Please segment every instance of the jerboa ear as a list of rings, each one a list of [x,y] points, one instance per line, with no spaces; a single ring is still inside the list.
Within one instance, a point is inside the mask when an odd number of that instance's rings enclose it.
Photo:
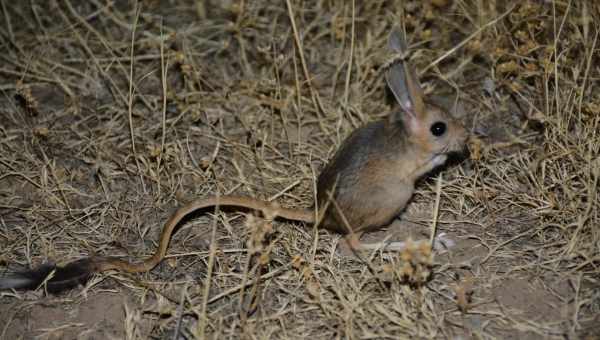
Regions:
[[[403,58],[398,60],[391,65],[386,72],[385,77],[388,85],[403,110],[414,118],[418,118],[424,115],[423,93],[414,70],[409,64],[406,55]],[[390,34],[388,41],[388,47],[395,53],[402,55],[408,51],[406,42],[403,32],[398,28],[394,28]]]

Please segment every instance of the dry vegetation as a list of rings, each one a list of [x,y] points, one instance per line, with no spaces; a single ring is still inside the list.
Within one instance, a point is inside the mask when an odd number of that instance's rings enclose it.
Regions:
[[[96,277],[86,286],[60,296],[15,292],[0,292],[0,339],[149,338],[340,338],[597,338],[600,333],[600,219],[598,185],[600,171],[599,4],[595,1],[485,1],[481,0],[355,1],[331,0],[287,1],[116,1],[0,1],[0,273],[51,261],[68,262],[91,253],[140,259],[153,253],[162,224],[182,201],[216,194],[241,193],[277,201],[286,207],[311,207],[315,177],[349,131],[394,109],[380,71],[390,57],[384,46],[390,27],[401,22],[408,33],[413,59],[429,94],[446,96],[446,103],[458,102],[458,113],[473,135],[470,159],[450,165],[421,183],[408,209],[390,228],[398,237],[429,238],[431,221],[457,243],[449,252],[435,255],[432,266],[412,252],[396,255],[366,254],[362,260],[339,252],[339,236],[298,224],[267,220],[233,211],[198,214],[185,223],[173,239],[169,259],[151,272],[135,276],[112,273]],[[435,209],[439,175],[439,209]]]

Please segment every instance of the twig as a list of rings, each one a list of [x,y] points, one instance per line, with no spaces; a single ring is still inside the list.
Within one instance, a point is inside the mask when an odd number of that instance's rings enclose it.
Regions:
[[[352,8],[351,31],[351,38],[350,51],[348,61],[348,65],[345,84],[344,95],[344,106],[348,105],[349,90],[352,68],[354,54],[355,44],[355,0],[352,0]]]
[[[430,239],[430,245],[431,249],[434,249],[434,242],[437,229],[437,223],[439,211],[440,198],[441,194],[441,190],[442,180],[443,182],[442,174],[440,173],[437,180],[436,185],[436,196],[433,214],[432,219]]]
[[[130,134],[132,151],[143,191],[145,193],[147,192],[141,169],[140,163],[138,159],[138,154],[136,149],[134,129],[133,126],[133,103],[134,95],[133,80],[133,76],[134,62],[130,63],[129,78],[128,110],[128,114],[129,130]],[[135,35],[140,13],[140,8],[136,6],[136,15],[135,13],[134,21],[131,38],[131,49],[130,53],[133,61],[134,50],[135,46]]]
[[[288,9],[288,13],[294,34],[295,43],[299,54],[304,75],[307,82],[313,103],[315,106],[316,111],[320,118],[322,114],[325,114],[325,111],[323,107],[319,96],[317,92],[314,88],[312,84],[312,79],[309,73],[306,61],[304,56],[302,43],[301,43],[297,27],[295,21],[292,6],[290,0],[286,0],[287,7]],[[323,119],[319,119],[319,124],[322,125],[322,120]],[[324,129],[324,126],[320,127]]]

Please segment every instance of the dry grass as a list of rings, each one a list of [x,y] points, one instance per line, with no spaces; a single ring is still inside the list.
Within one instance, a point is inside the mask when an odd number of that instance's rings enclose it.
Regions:
[[[439,338],[461,336],[472,338],[593,338],[600,334],[600,221],[598,184],[600,172],[599,5],[594,1],[479,1],[475,0],[371,1],[349,1],[150,1],[139,3],[88,1],[12,2],[0,0],[0,91],[0,267],[11,269],[56,260],[68,262],[91,253],[139,258],[151,255],[161,226],[181,200],[216,194],[240,193],[275,200],[286,206],[311,207],[316,175],[346,135],[361,124],[382,117],[392,109],[379,71],[389,58],[385,51],[386,35],[397,22],[405,24],[413,50],[413,60],[429,93],[460,102],[460,116],[474,136],[470,159],[443,169],[437,231],[446,233],[458,243],[446,254],[436,255],[432,268],[413,254],[386,257],[374,252],[363,261],[336,253],[337,236],[292,223],[272,222],[234,212],[196,215],[175,235],[168,260],[150,273],[134,276],[111,273],[59,298],[3,291],[0,297],[0,337],[82,338],[87,334],[128,339],[184,338]],[[398,226],[417,230],[415,237],[427,237],[435,206],[435,180],[425,178]],[[408,282],[431,269],[429,281]]]

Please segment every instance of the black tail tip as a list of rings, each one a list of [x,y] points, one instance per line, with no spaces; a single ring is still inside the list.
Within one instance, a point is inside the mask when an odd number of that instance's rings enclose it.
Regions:
[[[94,267],[92,259],[86,258],[68,264],[63,267],[57,266],[54,264],[44,264],[34,269],[30,270],[11,272],[4,275],[0,274],[0,290],[12,289],[19,290],[34,290],[40,288],[52,294],[57,294],[75,287],[81,285],[85,284],[94,272]]]

